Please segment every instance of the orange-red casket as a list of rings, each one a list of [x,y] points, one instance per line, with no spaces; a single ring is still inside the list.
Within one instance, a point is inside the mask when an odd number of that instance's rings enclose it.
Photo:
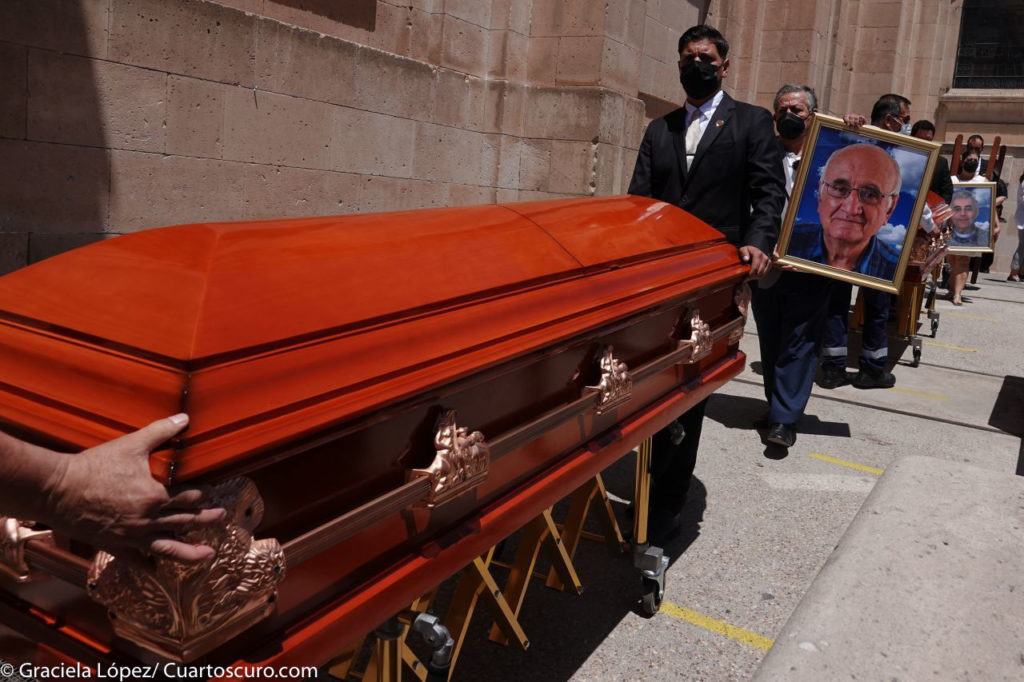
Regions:
[[[676,207],[644,198],[614,197],[350,216],[177,226],[123,236],[64,254],[0,278],[0,428],[43,445],[75,452],[182,410],[192,417],[188,431],[151,456],[152,473],[163,482],[209,485],[213,499],[231,512],[225,528],[198,539],[219,548],[215,563],[186,571],[169,562],[132,563],[6,519],[7,572],[21,581],[0,578],[0,622],[67,658],[86,662],[171,660],[229,665],[319,665],[552,505],[738,373],[745,362],[737,347],[744,323],[734,298],[747,271],[722,235]]]

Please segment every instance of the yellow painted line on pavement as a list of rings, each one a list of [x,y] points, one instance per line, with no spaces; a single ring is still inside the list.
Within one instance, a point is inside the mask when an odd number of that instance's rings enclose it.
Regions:
[[[934,346],[942,348],[967,352],[977,353],[981,354],[983,352],[979,349],[959,347],[927,341],[922,342],[926,345]]]
[[[767,651],[773,646],[774,640],[765,637],[695,611],[663,601],[660,610],[668,615],[757,648]]]
[[[953,317],[972,320],[992,322],[997,323],[1001,321],[998,319],[980,316],[976,316],[959,313],[951,312],[947,312],[945,310],[943,314]]]
[[[950,400],[949,396],[914,391],[912,390],[895,387],[891,387],[890,390],[916,396],[928,398],[941,401]]]
[[[821,460],[827,462],[870,473],[880,475],[884,473],[884,470],[879,468],[862,465],[817,453],[810,453],[809,457]]]

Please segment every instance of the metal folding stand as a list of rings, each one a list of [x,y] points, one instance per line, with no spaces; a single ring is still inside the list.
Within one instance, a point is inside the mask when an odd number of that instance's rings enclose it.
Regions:
[[[426,613],[433,603],[436,588],[375,630],[373,649],[363,671],[355,669],[369,636],[363,638],[337,657],[328,667],[330,675],[338,679],[356,678],[368,682],[400,682],[404,673],[410,673],[421,682],[431,682],[439,677],[434,667],[424,664],[405,642],[411,627],[422,632],[433,624],[433,633],[443,632],[450,639],[445,676],[456,664],[477,605],[482,598],[493,621],[489,635],[492,641],[503,644],[514,643],[523,650],[529,649],[530,643],[518,619],[532,577],[542,579],[549,588],[580,594],[583,588],[572,561],[581,539],[602,541],[616,552],[625,552],[631,546],[623,538],[602,478],[598,474],[573,494],[564,524],[555,524],[550,507],[523,527],[515,557],[508,564],[495,560],[495,546],[468,565],[459,575],[443,624],[425,620],[434,617]],[[637,457],[633,560],[642,573],[644,611],[652,615],[659,610],[664,591],[664,574],[669,562],[662,549],[647,544],[651,443],[648,438],[639,448]],[[584,530],[585,521],[593,509],[604,533],[594,533]],[[505,590],[501,588],[491,571],[494,565],[508,570]],[[535,565],[543,549],[552,565],[547,572],[535,571]]]
[[[574,558],[580,540],[584,538],[591,540],[604,542],[615,552],[626,552],[629,547],[623,537],[613,511],[609,497],[602,478],[599,474],[575,492],[570,503],[565,522],[559,526],[565,549],[570,559]],[[584,530],[584,523],[593,504],[603,530],[603,534],[592,533]],[[546,586],[553,589],[566,590],[566,585],[556,567],[552,565],[546,577]]]
[[[571,591],[581,595],[583,589],[557,526],[553,520],[550,507],[524,527],[522,533],[515,557],[510,564],[494,563],[508,568],[509,574],[504,592],[514,614],[518,617],[538,558],[542,548],[546,550],[549,559],[562,584],[567,585]],[[492,627],[489,637],[492,641],[504,644],[509,640],[497,621]],[[537,574],[539,578],[547,578],[547,574]]]
[[[505,636],[505,641],[513,641],[523,650],[529,649],[530,642],[518,621],[517,614],[511,607],[490,571],[495,550],[493,546],[483,557],[478,558],[463,571],[458,580],[445,622],[455,641],[452,665],[454,667],[468,631],[469,624],[480,597],[484,598],[494,622]]]

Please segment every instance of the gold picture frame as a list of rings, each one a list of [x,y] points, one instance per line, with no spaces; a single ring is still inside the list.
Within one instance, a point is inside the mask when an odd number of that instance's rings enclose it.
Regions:
[[[910,258],[911,246],[926,203],[926,197],[940,148],[939,144],[869,126],[853,128],[834,116],[816,114],[812,117],[804,151],[783,221],[777,248],[780,262],[800,270],[892,293],[898,293]]]
[[[975,255],[994,252],[994,232],[991,228],[994,220],[998,220],[996,208],[996,182],[953,182],[954,192],[949,205],[953,213],[950,219],[951,228],[947,252],[956,255],[960,254]],[[957,225],[964,220],[969,220],[971,224],[970,230],[963,230],[964,224]],[[969,216],[972,198],[974,216]]]

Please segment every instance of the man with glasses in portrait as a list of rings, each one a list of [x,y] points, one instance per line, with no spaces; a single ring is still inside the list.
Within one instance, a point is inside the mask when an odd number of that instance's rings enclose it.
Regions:
[[[950,206],[952,213],[951,223],[953,228],[949,240],[949,245],[959,247],[978,247],[987,248],[989,244],[988,230],[980,226],[976,222],[979,211],[979,205],[977,199],[972,191],[964,189],[959,189],[954,192]]]
[[[831,155],[822,170],[817,192],[819,224],[807,223],[795,225],[789,255],[853,272],[886,280],[894,278],[900,255],[899,249],[877,237],[877,233],[889,220],[897,203],[901,182],[900,169],[895,160],[881,148],[869,143],[858,143],[838,150]]]

